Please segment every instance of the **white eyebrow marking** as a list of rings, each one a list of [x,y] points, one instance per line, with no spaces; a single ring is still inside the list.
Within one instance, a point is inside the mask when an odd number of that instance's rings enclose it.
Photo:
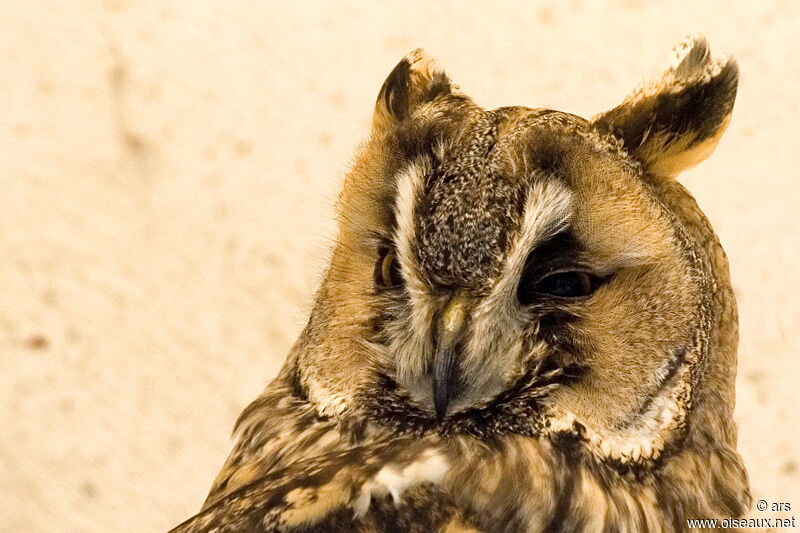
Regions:
[[[523,344],[518,333],[528,322],[522,313],[517,312],[517,307],[509,302],[516,302],[516,292],[520,276],[530,251],[565,228],[573,212],[573,195],[564,183],[541,176],[530,185],[525,203],[522,223],[512,237],[499,277],[495,281],[489,294],[479,301],[472,314],[472,329],[465,352],[473,355],[462,362],[465,375],[470,375],[475,390],[486,387],[484,394],[495,394],[504,390],[509,381],[521,376],[524,370],[521,366],[509,365],[508,361],[536,356],[537,347],[527,355],[522,353]],[[507,352],[507,357],[492,357],[499,351]]]
[[[395,338],[404,340],[393,351],[398,382],[409,383],[417,379],[427,366],[426,358],[430,351],[430,336],[423,333],[429,331],[435,315],[435,302],[425,281],[418,268],[414,248],[416,237],[414,214],[417,200],[427,177],[432,170],[430,159],[421,158],[411,164],[397,176],[397,190],[395,207],[396,229],[393,238],[400,267],[409,299],[414,311],[410,316],[411,324],[396,324]]]
[[[535,181],[529,189],[524,210],[524,216],[523,221],[512,240],[501,275],[498,279],[492,292],[498,296],[507,294],[508,290],[514,290],[528,254],[537,245],[547,240],[564,229],[573,213],[573,195],[564,184],[557,180],[543,178]]]
[[[414,218],[416,202],[427,175],[431,172],[431,162],[425,158],[421,158],[411,164],[397,176],[397,190],[395,206],[396,229],[393,238],[396,248],[398,258],[408,291],[411,296],[418,295],[426,290],[420,274],[417,268],[413,246],[416,239],[415,223]]]

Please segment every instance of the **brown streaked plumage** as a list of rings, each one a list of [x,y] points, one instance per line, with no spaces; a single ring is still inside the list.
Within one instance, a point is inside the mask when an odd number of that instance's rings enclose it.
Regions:
[[[371,135],[345,180],[340,198],[338,240],[308,323],[277,378],[241,415],[236,425],[237,441],[199,514],[177,527],[174,532],[221,531],[683,531],[688,518],[723,518],[745,514],[750,502],[746,472],[736,449],[736,428],[732,418],[736,366],[737,314],[724,250],[693,198],[673,177],[709,156],[730,121],[739,75],[734,59],[712,59],[705,39],[694,35],[675,47],[673,61],[660,78],[635,90],[617,107],[590,120],[557,111],[511,107],[488,111],[475,105],[418,49],[394,68],[379,93]]]

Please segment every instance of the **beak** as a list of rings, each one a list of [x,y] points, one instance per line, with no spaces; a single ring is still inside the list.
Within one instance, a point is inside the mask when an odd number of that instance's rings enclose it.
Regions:
[[[441,419],[446,415],[449,402],[452,398],[458,379],[457,371],[458,363],[455,356],[455,347],[465,327],[467,312],[467,299],[466,294],[458,290],[447,304],[440,318],[438,326],[438,340],[435,351],[433,375],[433,392],[434,406],[437,418]]]

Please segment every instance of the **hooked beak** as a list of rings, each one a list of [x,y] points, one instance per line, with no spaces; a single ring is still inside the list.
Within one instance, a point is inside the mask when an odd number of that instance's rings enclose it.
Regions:
[[[433,392],[434,406],[437,418],[441,419],[446,415],[448,405],[451,399],[458,380],[457,370],[458,364],[455,355],[455,348],[466,325],[467,307],[467,298],[464,292],[457,291],[446,305],[441,315],[438,326],[438,340],[435,351],[433,374]]]

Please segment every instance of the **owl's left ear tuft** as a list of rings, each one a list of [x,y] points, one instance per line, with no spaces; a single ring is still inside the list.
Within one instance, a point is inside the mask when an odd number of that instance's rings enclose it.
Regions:
[[[438,96],[451,93],[453,87],[449,79],[443,71],[437,67],[435,61],[426,55],[422,49],[416,49],[404,57],[394,68],[384,83],[378,96],[373,117],[373,131],[383,131],[409,117],[420,105],[432,101]]]
[[[706,159],[714,150],[729,123],[736,95],[738,82],[738,65],[732,57],[712,59],[708,43],[702,35],[695,34],[688,37],[674,48],[669,67],[656,79],[639,87],[618,106],[593,118],[592,123],[601,133],[614,135],[630,154],[642,162],[647,171],[657,176],[672,177]]]

